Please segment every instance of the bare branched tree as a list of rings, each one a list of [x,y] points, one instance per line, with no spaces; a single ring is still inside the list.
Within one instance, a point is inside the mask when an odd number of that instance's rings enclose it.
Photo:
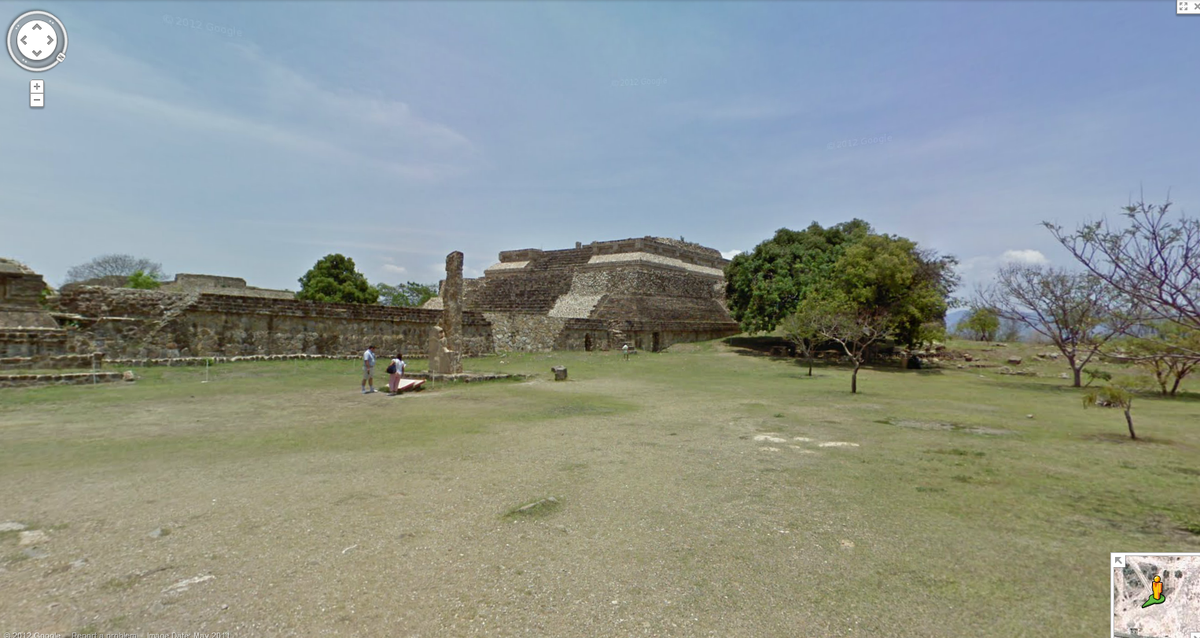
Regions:
[[[124,285],[128,278],[139,271],[155,280],[160,281],[166,278],[160,263],[126,254],[111,254],[97,257],[86,263],[69,268],[63,284],[97,280],[110,282],[114,285]]]
[[[1159,320],[1145,325],[1136,326],[1127,331],[1128,336],[1111,344],[1112,349],[1102,353],[1104,357],[1114,361],[1139,365],[1152,374],[1158,384],[1162,395],[1174,397],[1185,379],[1200,367],[1200,330],[1195,330],[1173,323]]]
[[[1189,218],[1181,214],[1177,220],[1167,218],[1171,201],[1160,205],[1146,204],[1143,199],[1124,208],[1123,217],[1129,220],[1129,226],[1122,229],[1104,219],[1083,224],[1074,232],[1067,232],[1057,225],[1044,223],[1059,242],[1096,277],[1133,300],[1152,317],[1172,322],[1194,330],[1200,330],[1200,219]]]
[[[1057,268],[1018,264],[1011,264],[1000,269],[995,283],[977,293],[979,305],[992,308],[1004,319],[1020,323],[1050,340],[1063,355],[1072,369],[1074,387],[1081,387],[1081,372],[1107,342],[1123,333],[1134,321],[1127,299],[1101,279],[1089,273],[1073,273]]]

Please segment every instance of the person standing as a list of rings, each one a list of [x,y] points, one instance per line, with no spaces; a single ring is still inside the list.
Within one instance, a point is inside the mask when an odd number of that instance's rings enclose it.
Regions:
[[[397,353],[390,363],[388,370],[390,374],[389,389],[389,394],[394,395],[398,394],[398,387],[406,366],[402,353]]]
[[[363,367],[362,394],[374,393],[376,391],[373,385],[373,372],[376,360],[374,352],[375,346],[371,344],[363,355]]]
[[[629,347],[628,342],[622,345],[623,360],[629,360]]]

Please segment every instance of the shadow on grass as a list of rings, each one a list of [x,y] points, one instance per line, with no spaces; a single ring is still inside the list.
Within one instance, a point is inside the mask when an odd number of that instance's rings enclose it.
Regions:
[[[1101,387],[1097,385],[1077,387],[1072,386],[1068,380],[1045,378],[1045,381],[1021,380],[1010,379],[1005,375],[999,375],[999,380],[1010,388],[1062,395],[1076,395],[1075,400],[1082,400],[1083,393]],[[1185,394],[1181,393],[1175,397],[1164,396],[1157,392],[1145,392],[1136,394],[1136,400],[1143,402],[1159,402],[1166,404],[1177,402],[1190,404],[1200,402],[1200,397],[1192,393]]]
[[[877,364],[864,364],[863,369],[868,369],[877,372],[914,374],[918,375],[927,376],[931,375],[936,376],[944,374],[945,368],[931,368],[907,369],[902,365],[883,363]]]
[[[1023,381],[1010,380],[1004,375],[999,375],[1002,382],[1008,387],[1017,389],[1059,394],[1081,393],[1086,388],[1074,388],[1068,384],[1039,382],[1025,380]]]
[[[1130,438],[1126,430],[1125,432],[1110,432],[1091,434],[1085,435],[1081,437],[1085,440],[1120,444],[1137,445],[1157,445],[1173,447],[1190,447],[1173,440],[1149,436],[1140,436],[1135,440]],[[1114,422],[1116,427],[1123,427],[1125,423],[1120,423]]]

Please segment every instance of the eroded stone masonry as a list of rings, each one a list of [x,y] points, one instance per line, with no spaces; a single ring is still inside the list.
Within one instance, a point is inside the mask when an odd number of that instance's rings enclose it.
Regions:
[[[499,351],[594,350],[618,349],[624,344],[656,352],[675,343],[735,335],[739,330],[724,306],[724,260],[716,250],[681,241],[649,237],[577,245],[574,249],[544,251],[535,249],[508,251],[479,279],[462,279],[462,253],[451,253],[447,259],[448,277],[439,296],[420,308],[318,303],[285,298],[286,292],[247,287],[242,279],[184,274],[158,291],[71,285],[47,298],[43,278],[22,264],[0,259],[0,367],[70,367],[95,360],[101,352],[107,359],[198,357],[292,354],[347,355],[374,343],[385,356],[402,350],[408,357],[436,356],[455,369],[461,369],[460,358]]]
[[[464,309],[481,313],[490,325],[496,351],[601,350],[619,348],[624,344],[655,352],[676,343],[711,339],[737,334],[740,330],[724,305],[724,267],[728,263],[717,250],[680,240],[646,237],[593,243],[562,250],[526,249],[500,252],[499,262],[486,270],[483,278],[464,280]],[[434,298],[427,306],[436,307],[440,300]]]

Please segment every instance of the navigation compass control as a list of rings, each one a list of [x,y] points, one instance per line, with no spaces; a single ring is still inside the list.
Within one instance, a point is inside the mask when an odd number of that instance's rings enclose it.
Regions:
[[[48,70],[64,60],[68,42],[66,29],[59,19],[48,12],[37,10],[24,13],[14,20],[8,30],[6,39],[9,54],[17,65],[28,71],[37,72]]]

